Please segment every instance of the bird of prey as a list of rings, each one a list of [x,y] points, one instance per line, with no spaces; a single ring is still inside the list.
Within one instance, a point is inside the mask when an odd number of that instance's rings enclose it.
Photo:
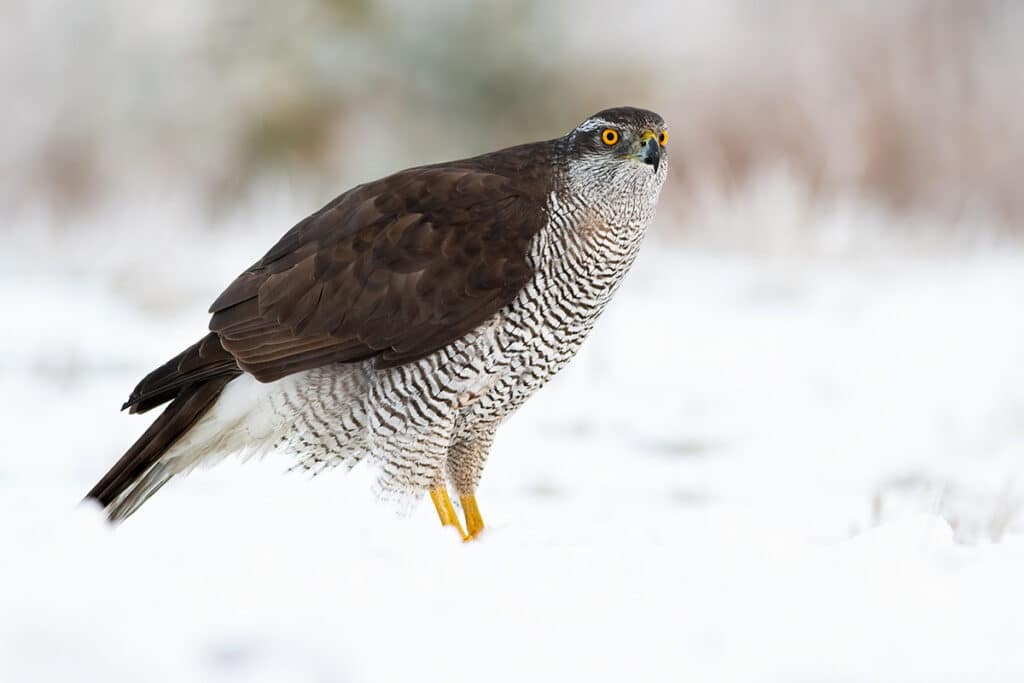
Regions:
[[[465,159],[412,168],[350,189],[293,227],[258,261],[235,279],[212,304],[208,334],[141,380],[123,407],[135,414],[170,404],[89,493],[116,523],[128,517],[171,478],[232,452],[262,453],[281,447],[314,473],[334,465],[353,466],[364,458],[378,465],[380,492],[406,496],[429,492],[443,525],[455,527],[465,541],[476,537],[485,527],[474,495],[498,425],[573,357],[635,259],[667,174],[667,129],[662,117],[650,111],[623,106],[598,112],[564,136]],[[448,494],[448,482],[459,496],[466,523],[464,529]]]

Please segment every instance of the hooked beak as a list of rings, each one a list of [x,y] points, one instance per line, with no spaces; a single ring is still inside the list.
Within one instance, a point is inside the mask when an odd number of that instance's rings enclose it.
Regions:
[[[661,147],[658,141],[657,136],[652,133],[646,133],[642,139],[642,145],[639,156],[644,163],[652,165],[655,173],[657,173],[659,167],[661,156]]]

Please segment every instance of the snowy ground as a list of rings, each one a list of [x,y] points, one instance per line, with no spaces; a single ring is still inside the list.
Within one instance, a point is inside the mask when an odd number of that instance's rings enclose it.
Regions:
[[[218,233],[210,258],[197,262],[200,234],[186,231],[139,236],[129,220],[102,239],[25,233],[1,259],[0,298],[6,321],[0,361],[0,681],[538,681],[561,680],[826,681],[1015,681],[1024,678],[1024,514],[1024,252],[1009,248],[933,249],[923,256],[904,246],[854,257],[747,254],[652,243],[579,359],[500,431],[479,496],[489,529],[479,542],[463,546],[439,526],[428,501],[406,519],[371,498],[368,473],[283,476],[288,460],[222,465],[168,486],[124,526],[111,531],[97,510],[75,504],[149,420],[116,411],[137,378],[201,334],[206,304],[289,222],[264,219],[257,230],[236,226]],[[145,245],[161,262],[131,265]]]

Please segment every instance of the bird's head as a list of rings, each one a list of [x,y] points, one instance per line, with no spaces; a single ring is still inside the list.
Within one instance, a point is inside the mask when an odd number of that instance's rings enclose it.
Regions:
[[[578,190],[596,199],[601,194],[607,201],[631,197],[643,201],[655,202],[667,174],[668,164],[668,130],[662,117],[652,111],[629,107],[619,107],[601,111],[583,121],[564,138],[568,169],[569,182]]]

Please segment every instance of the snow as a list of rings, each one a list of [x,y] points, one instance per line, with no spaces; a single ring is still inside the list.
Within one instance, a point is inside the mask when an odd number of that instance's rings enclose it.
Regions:
[[[16,234],[0,268],[0,302],[8,321],[0,359],[0,681],[406,681],[410,680],[1009,681],[1024,677],[1022,470],[1024,440],[1024,250],[1008,246],[917,248],[913,243],[835,253],[764,252],[654,239],[578,359],[500,431],[478,496],[488,529],[476,544],[459,544],[425,500],[406,518],[371,497],[372,472],[283,475],[290,461],[228,462],[169,485],[122,527],[110,529],[97,509],[77,502],[150,419],[116,411],[137,378],[201,334],[206,304],[287,225],[274,216],[210,233],[160,225],[136,232],[127,218],[94,244],[86,232]],[[199,263],[194,256],[212,239],[211,258]],[[155,253],[160,263],[138,263],[138,255]]]

